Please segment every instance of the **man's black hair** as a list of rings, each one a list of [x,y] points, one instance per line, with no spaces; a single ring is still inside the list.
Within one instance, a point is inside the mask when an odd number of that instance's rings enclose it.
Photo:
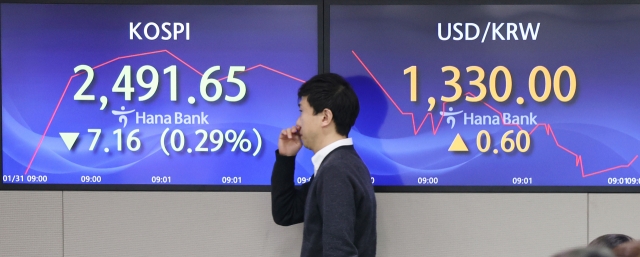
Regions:
[[[605,234],[595,239],[588,244],[590,246],[598,246],[605,247],[611,249],[612,249],[619,245],[634,240],[631,237],[623,234]]]
[[[298,98],[307,97],[307,101],[314,111],[314,115],[319,113],[326,109],[331,110],[336,127],[337,134],[347,136],[355,122],[359,112],[359,102],[357,96],[348,82],[340,75],[332,73],[325,73],[316,75],[302,85],[298,91]]]

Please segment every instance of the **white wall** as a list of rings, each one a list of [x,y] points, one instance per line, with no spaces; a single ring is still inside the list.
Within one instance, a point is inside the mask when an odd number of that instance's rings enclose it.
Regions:
[[[65,257],[78,256],[99,256],[106,257],[165,256],[169,257],[182,256],[294,256],[298,254],[302,239],[301,226],[286,228],[275,225],[271,218],[270,193],[187,192],[65,192],[64,210],[65,214]]]
[[[445,257],[478,256],[488,257],[501,256],[508,257],[549,256],[560,249],[586,244],[587,240],[587,194],[491,194],[378,194],[379,256],[432,256]]]
[[[0,191],[0,256],[221,256],[299,256],[303,226],[279,227],[271,221],[269,193],[225,192],[156,192]],[[482,257],[509,256],[547,256],[564,249],[582,245],[603,233],[624,233],[640,238],[640,231],[635,225],[640,218],[640,194],[523,194],[483,193],[470,194],[450,193],[378,193],[378,256],[433,256],[444,257],[475,256]]]
[[[0,191],[0,256],[7,256],[16,257],[27,256],[32,257],[45,256],[50,257],[63,256],[63,234],[62,225],[63,221],[62,198],[62,192],[49,191],[45,192],[28,191],[24,192],[18,191]]]
[[[640,194],[589,194],[589,240],[592,240],[603,234],[610,233],[619,233],[626,234],[636,239],[640,239],[640,229],[638,225],[640,218]]]

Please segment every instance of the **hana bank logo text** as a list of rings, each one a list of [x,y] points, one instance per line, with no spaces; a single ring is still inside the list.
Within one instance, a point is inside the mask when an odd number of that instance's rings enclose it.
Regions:
[[[516,115],[506,112],[502,114],[502,122],[499,115],[476,115],[473,113],[467,113],[462,110],[458,111],[454,111],[453,107],[449,107],[447,111],[441,111],[439,115],[446,117],[446,123],[451,125],[451,129],[455,128],[456,120],[456,116],[462,114],[461,118],[463,118],[463,125],[532,125],[537,125],[537,120],[536,122],[537,115],[535,115],[531,112],[527,115]]]

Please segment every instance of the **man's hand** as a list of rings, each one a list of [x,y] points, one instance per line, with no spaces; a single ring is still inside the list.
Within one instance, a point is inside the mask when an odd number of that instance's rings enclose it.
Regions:
[[[280,155],[289,156],[295,156],[302,147],[302,143],[301,138],[299,134],[300,127],[296,125],[295,126],[282,130],[278,142],[278,149]]]

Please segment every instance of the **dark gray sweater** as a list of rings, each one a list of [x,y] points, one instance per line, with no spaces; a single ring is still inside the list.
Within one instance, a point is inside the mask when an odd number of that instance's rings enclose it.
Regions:
[[[299,188],[294,187],[294,179],[295,157],[282,156],[276,150],[276,160],[271,178],[272,214],[275,223],[285,226],[304,222],[303,240],[301,257],[328,256],[349,257],[353,256],[366,257],[375,256],[377,236],[376,229],[376,201],[369,171],[355,150],[353,145],[338,147],[326,156],[318,170],[316,176]]]

